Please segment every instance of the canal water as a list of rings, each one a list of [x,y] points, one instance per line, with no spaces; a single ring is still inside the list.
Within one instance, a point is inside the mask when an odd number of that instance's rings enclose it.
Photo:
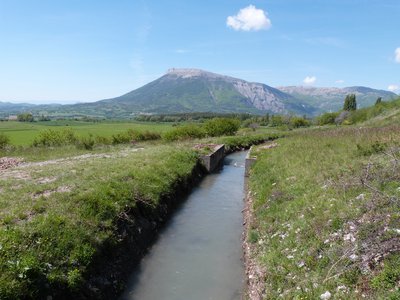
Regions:
[[[143,259],[131,278],[127,288],[121,299],[126,300],[203,300],[208,299],[225,300],[241,299],[244,283],[244,267],[242,257],[241,236],[243,229],[242,225],[243,221],[242,215],[244,192],[244,170],[245,152],[238,152],[225,157],[223,169],[218,172],[205,177],[175,214],[162,232],[154,245]]]

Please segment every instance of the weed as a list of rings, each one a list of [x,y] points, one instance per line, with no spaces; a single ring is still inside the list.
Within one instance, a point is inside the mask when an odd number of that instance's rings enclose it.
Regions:
[[[10,146],[10,138],[6,135],[2,133],[0,133],[0,149],[5,149],[9,144]]]

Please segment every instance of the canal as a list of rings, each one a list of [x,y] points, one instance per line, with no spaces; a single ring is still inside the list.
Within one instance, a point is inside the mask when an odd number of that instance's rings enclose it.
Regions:
[[[206,176],[177,211],[160,234],[157,240],[131,276],[128,286],[121,299],[126,300],[178,300],[182,299],[201,300],[208,299],[225,300],[241,299],[244,285],[244,270],[242,244],[243,220],[242,216],[244,192],[244,168],[245,152],[238,152],[227,156],[224,160],[223,168],[218,172]]]

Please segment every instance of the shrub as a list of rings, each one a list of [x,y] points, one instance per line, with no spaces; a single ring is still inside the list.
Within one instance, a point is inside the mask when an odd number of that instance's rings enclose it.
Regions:
[[[400,278],[400,258],[397,254],[386,259],[383,270],[371,280],[371,284],[372,288],[377,289],[383,289],[387,290],[395,287],[397,282]]]
[[[10,144],[10,140],[8,136],[2,133],[0,133],[0,149],[4,149]]]
[[[238,119],[224,118],[215,118],[210,120],[209,120],[205,123],[204,127],[207,134],[207,135],[215,137],[216,136],[230,135],[234,135],[238,130],[240,126],[240,122]]]
[[[185,139],[202,138],[206,136],[206,135],[205,131],[199,126],[191,124],[187,125],[181,126],[176,127],[173,129],[164,134],[163,138],[168,141],[185,140]]]
[[[141,141],[156,140],[161,138],[160,134],[155,132],[145,131],[143,132],[131,129],[130,128],[127,132],[127,133],[131,138],[132,140],[130,141]]]
[[[290,125],[294,127],[295,128],[303,127],[307,127],[310,126],[310,122],[307,119],[299,117],[292,117],[290,120]]]
[[[387,148],[387,144],[386,143],[382,143],[378,141],[375,141],[375,142],[369,145],[365,146],[363,146],[359,144],[356,145],[357,149],[357,153],[362,156],[368,156],[384,152]]]
[[[270,119],[270,126],[273,127],[278,127],[283,125],[284,123],[283,117],[279,115],[273,115]]]
[[[33,142],[33,146],[37,147],[42,146],[60,146],[74,144],[77,140],[77,138],[71,129],[55,130],[51,129],[47,129],[45,130],[40,132],[38,136],[38,137],[35,138]]]
[[[331,125],[335,124],[335,119],[339,116],[339,112],[328,112],[323,114],[318,117],[317,118],[317,124],[321,126],[326,125]]]
[[[90,136],[79,137],[76,142],[76,145],[78,149],[81,149],[92,150],[95,144],[95,140],[92,135],[88,135]]]
[[[131,139],[130,135],[126,132],[122,133],[120,133],[113,135],[112,136],[112,144],[116,145],[117,144],[121,144],[128,143],[132,140]]]
[[[34,120],[33,115],[29,113],[24,113],[17,115],[17,118],[19,122],[33,122]]]
[[[335,119],[336,126],[337,125],[343,124],[346,125],[350,124],[348,120],[349,115],[350,117],[350,112],[345,110],[346,111],[342,111]]]
[[[112,144],[121,144],[133,142],[144,141],[152,140],[156,140],[161,138],[160,134],[155,132],[145,131],[144,132],[132,129],[130,129],[126,131],[112,136]]]
[[[112,144],[112,138],[108,137],[100,136],[95,136],[95,144],[104,145],[108,145]]]

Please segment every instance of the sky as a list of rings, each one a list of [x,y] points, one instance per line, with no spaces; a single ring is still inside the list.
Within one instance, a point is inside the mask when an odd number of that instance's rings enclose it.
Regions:
[[[400,0],[265,0],[253,1],[231,0],[167,0],[84,0],[0,0],[0,101],[40,103],[70,103],[95,101],[122,95],[162,76],[170,68],[198,68],[276,87],[290,85],[342,87],[359,85],[400,92]]]

